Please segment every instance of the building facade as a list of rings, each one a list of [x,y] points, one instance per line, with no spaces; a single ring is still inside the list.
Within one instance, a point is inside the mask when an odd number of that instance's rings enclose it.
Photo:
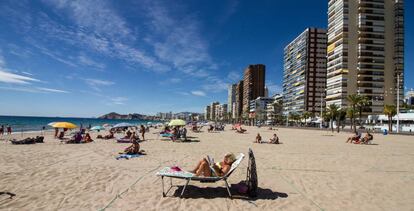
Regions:
[[[305,110],[313,113],[320,112],[321,106],[324,107],[324,103],[326,83],[326,50],[327,42],[326,29],[308,28],[284,48],[284,65],[283,88],[283,101],[284,111],[290,113],[303,113]]]
[[[234,119],[240,119],[242,118],[243,100],[243,91],[244,83],[243,81],[239,81],[236,86],[236,95],[235,99],[234,109],[232,113]]]
[[[205,107],[204,116],[205,121],[206,120],[210,120],[210,112],[211,110],[210,105],[208,105]]]
[[[209,120],[214,120],[212,121],[216,120],[216,106],[219,105],[219,102],[213,102],[212,104],[211,102],[210,109],[210,116]]]
[[[258,97],[263,97],[265,94],[265,65],[261,64],[256,64],[254,65],[250,65],[246,68],[244,72],[243,83],[243,94],[242,113],[244,114],[248,114],[250,109],[250,101],[255,99]]]
[[[328,23],[327,72],[327,105],[334,104],[344,107],[348,105],[346,97],[352,94],[358,94],[366,96],[369,100],[370,104],[364,112],[368,114],[382,113],[385,104],[396,104],[397,98],[397,88],[400,94],[400,99],[403,99],[403,91],[400,87],[404,87],[404,19],[403,15],[404,11],[404,5],[403,0],[329,0],[328,5]]]
[[[236,98],[236,90],[237,84],[232,84],[228,86],[228,111],[229,113],[233,113],[233,105],[235,104]]]

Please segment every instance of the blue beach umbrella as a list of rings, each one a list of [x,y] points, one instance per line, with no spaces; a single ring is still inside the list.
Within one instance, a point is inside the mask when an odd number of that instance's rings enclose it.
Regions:
[[[128,123],[119,123],[115,125],[111,128],[121,128],[130,127],[134,127],[135,125]]]
[[[90,129],[91,130],[97,130],[97,131],[101,130],[105,130],[105,128],[101,126],[95,126]]]

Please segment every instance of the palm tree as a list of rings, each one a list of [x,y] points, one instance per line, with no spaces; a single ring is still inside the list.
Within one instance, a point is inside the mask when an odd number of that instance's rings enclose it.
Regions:
[[[365,108],[366,107],[370,104],[369,100],[367,96],[360,96],[360,98],[357,104],[357,105],[359,109],[359,125],[361,125],[362,113]]]
[[[337,117],[337,122],[338,122],[337,127],[337,131],[339,134],[340,128],[342,125],[342,124],[346,119],[347,114],[347,110],[348,109],[342,108],[338,110]]]
[[[355,121],[355,114],[356,108],[359,103],[361,98],[360,95],[357,94],[347,95],[347,99],[351,106],[351,108],[354,112],[353,111],[349,117],[351,121],[351,130],[353,127],[354,131],[355,132],[356,132]]]
[[[384,105],[384,114],[388,116],[388,121],[389,131],[392,132],[392,120],[393,116],[395,116],[397,114],[396,107],[395,105]]]
[[[327,109],[328,111],[331,122],[331,126],[332,132],[334,132],[333,123],[333,121],[337,119],[338,114],[339,110],[339,106],[338,106],[335,104],[330,104]]]
[[[311,117],[312,115],[313,114],[307,111],[305,111],[304,113],[303,111],[302,117],[305,121],[305,125],[307,126],[308,124],[307,123],[307,119]]]

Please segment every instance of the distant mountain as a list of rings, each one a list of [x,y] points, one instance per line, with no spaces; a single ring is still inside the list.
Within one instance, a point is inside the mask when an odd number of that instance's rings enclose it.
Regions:
[[[130,114],[119,114],[115,112],[111,112],[111,113],[106,114],[99,117],[97,118],[102,119],[118,119],[135,120],[157,120],[158,118],[159,117],[145,115],[141,114],[134,113]]]

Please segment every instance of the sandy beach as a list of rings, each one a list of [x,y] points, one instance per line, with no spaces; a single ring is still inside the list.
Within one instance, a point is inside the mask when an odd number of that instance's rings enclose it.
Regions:
[[[414,136],[374,135],[374,145],[345,144],[345,140],[349,133],[333,133],[326,131],[291,129],[280,129],[272,132],[265,128],[246,127],[248,134],[237,134],[227,126],[224,132],[207,133],[206,129],[200,133],[189,132],[188,136],[194,141],[189,143],[175,143],[168,141],[161,141],[159,136],[154,134],[157,130],[152,129],[141,146],[149,154],[137,158],[116,160],[115,156],[130,144],[119,144],[112,140],[98,140],[92,143],[75,145],[63,144],[56,140],[48,132],[45,143],[30,145],[13,145],[2,138],[0,142],[0,191],[8,191],[17,195],[10,200],[6,195],[0,195],[0,210],[101,210],[136,210],[140,209],[151,210],[414,210]],[[256,199],[246,200],[237,198],[229,199],[222,182],[211,184],[191,182],[182,199],[178,197],[181,187],[172,189],[166,197],[162,197],[160,178],[154,174],[163,167],[177,165],[190,171],[200,159],[208,154],[218,160],[227,152],[242,153],[247,155],[249,147],[253,149],[256,157],[259,185],[259,195]],[[258,131],[266,141],[275,131],[283,144],[275,145],[252,143]],[[247,158],[229,179],[230,183],[235,184],[246,178]],[[183,185],[184,180],[174,180],[174,184]],[[17,138],[21,138],[21,134],[13,134]],[[39,135],[36,133],[23,136]],[[94,139],[97,134],[91,135]]]

